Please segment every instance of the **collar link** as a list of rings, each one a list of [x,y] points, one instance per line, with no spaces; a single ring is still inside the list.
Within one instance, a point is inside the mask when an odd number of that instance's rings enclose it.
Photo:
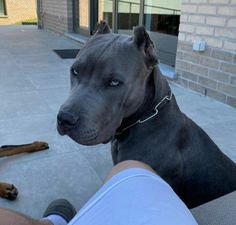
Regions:
[[[126,130],[136,125],[137,124],[141,124],[146,122],[151,119],[157,115],[158,115],[159,111],[167,102],[171,101],[173,94],[172,90],[170,88],[169,93],[169,94],[164,97],[154,108],[154,113],[150,116],[146,118],[137,120],[137,121],[128,126],[124,128],[119,132],[118,132],[114,135],[117,136],[121,134]]]

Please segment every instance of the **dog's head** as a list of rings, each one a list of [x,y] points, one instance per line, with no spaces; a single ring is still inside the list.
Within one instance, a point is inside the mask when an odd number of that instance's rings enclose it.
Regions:
[[[121,124],[123,119],[135,113],[144,100],[146,83],[147,78],[153,68],[157,63],[157,56],[154,46],[147,33],[143,27],[135,27],[133,36],[129,36],[111,33],[110,29],[106,22],[101,21],[94,36],[90,39],[80,51],[75,61],[70,70],[71,82],[71,89],[69,97],[61,107],[58,116],[58,130],[61,135],[67,134],[78,143],[86,145],[91,145],[108,142],[115,133]]]

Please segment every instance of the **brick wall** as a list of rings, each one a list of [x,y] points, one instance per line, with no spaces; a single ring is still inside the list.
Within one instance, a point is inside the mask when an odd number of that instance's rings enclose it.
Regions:
[[[36,0],[7,0],[5,1],[6,5],[6,9],[7,15],[4,16],[0,16],[0,25],[3,25],[14,24],[17,22],[23,21],[24,20],[36,18]]]
[[[59,33],[63,33],[65,32],[72,31],[72,21],[73,23],[72,14],[72,1],[68,0],[42,0],[41,3],[41,13],[40,13],[42,17],[43,28],[49,29]]]
[[[176,60],[176,71],[178,75],[178,83],[193,90],[214,98],[220,101],[236,107],[236,0],[182,0],[182,7],[179,38]],[[206,51],[202,52],[196,52],[192,50],[192,43],[197,40],[204,40],[207,44]]]

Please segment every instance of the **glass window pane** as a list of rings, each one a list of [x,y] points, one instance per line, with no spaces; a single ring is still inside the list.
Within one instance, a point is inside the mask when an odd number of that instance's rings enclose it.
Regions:
[[[144,11],[144,24],[146,29],[150,31],[150,35],[156,46],[158,51],[161,62],[169,65],[174,66],[175,64],[175,60],[177,47],[178,35],[180,19],[181,0],[168,0],[170,1],[162,0],[145,0]]]
[[[82,29],[84,29],[88,30],[89,28],[89,0],[80,0],[79,3],[79,27]]]
[[[118,33],[132,34],[133,28],[133,27],[138,25],[139,23],[140,4],[140,0],[119,0],[118,3]]]
[[[112,27],[112,20],[113,4],[113,0],[99,0],[99,8],[98,15],[99,21],[102,20],[106,20],[108,23],[111,29]]]
[[[4,3],[3,1],[5,0],[0,0],[0,15],[4,15],[5,14]]]

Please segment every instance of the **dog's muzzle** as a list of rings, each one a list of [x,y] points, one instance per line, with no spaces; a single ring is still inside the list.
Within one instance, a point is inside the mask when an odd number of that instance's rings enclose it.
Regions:
[[[80,127],[79,118],[77,118],[70,113],[66,112],[60,111],[57,117],[57,129],[60,135],[67,135],[75,141],[80,144],[87,145],[93,145],[94,143],[97,144],[98,129],[95,127],[89,127],[91,128],[85,127]]]
[[[59,134],[64,135],[68,133],[70,131],[74,129],[77,123],[78,119],[79,118],[77,118],[71,114],[67,112],[60,111],[57,116],[57,127]]]

